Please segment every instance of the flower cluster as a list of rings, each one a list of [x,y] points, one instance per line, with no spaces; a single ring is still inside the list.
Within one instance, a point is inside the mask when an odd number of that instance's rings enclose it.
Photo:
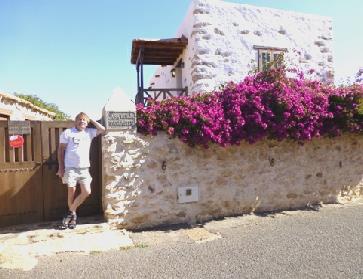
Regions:
[[[248,76],[240,83],[229,83],[220,91],[204,94],[199,94],[188,97],[177,97],[161,101],[150,100],[147,106],[137,105],[137,121],[138,131],[144,134],[155,134],[160,130],[166,131],[171,137],[177,137],[192,146],[199,145],[206,147],[212,142],[223,146],[238,144],[244,140],[252,143],[265,138],[281,140],[286,139],[292,139],[300,142],[324,135],[334,136],[346,132],[363,132],[363,86],[357,84],[338,88],[316,81],[312,81],[304,78],[303,74],[296,72],[294,77],[289,77],[284,67]]]

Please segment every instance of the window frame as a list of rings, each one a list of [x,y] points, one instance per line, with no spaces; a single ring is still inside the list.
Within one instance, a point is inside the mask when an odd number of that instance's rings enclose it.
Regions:
[[[0,108],[0,120],[9,120],[11,115],[12,115],[12,110]]]
[[[264,46],[260,46],[254,45],[253,47],[256,51],[257,49],[258,63],[258,70],[259,72],[267,70],[267,63],[269,63],[273,62],[271,68],[275,68],[277,66],[275,62],[276,62],[275,57],[282,54],[284,57],[284,54],[288,51],[287,48],[281,48]],[[265,53],[269,58],[269,61],[264,61],[263,57]],[[270,59],[273,58],[273,60]]]

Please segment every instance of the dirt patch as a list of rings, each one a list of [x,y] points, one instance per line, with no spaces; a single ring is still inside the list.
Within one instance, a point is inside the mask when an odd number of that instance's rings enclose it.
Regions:
[[[204,228],[192,228],[194,229],[186,230],[185,233],[186,235],[195,242],[197,243],[201,243],[209,241],[212,241],[221,238],[221,235],[218,233],[212,233],[207,230]]]
[[[35,267],[38,261],[37,258],[41,256],[47,256],[67,252],[91,253],[102,252],[115,249],[119,249],[122,247],[132,247],[133,243],[129,236],[128,232],[124,230],[112,230],[106,223],[102,226],[98,225],[80,225],[74,230],[59,231],[54,229],[42,229],[38,230],[7,234],[0,234],[0,268],[5,268],[29,270]]]

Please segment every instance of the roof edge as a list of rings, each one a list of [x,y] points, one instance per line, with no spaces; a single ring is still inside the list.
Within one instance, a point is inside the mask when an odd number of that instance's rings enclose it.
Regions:
[[[55,112],[52,112],[46,109],[42,108],[39,107],[26,100],[20,98],[14,95],[8,93],[2,92],[0,92],[0,98],[3,99],[10,101],[12,101],[20,104],[24,106],[25,107],[30,108],[30,109],[41,113],[53,119],[55,118],[56,114]]]

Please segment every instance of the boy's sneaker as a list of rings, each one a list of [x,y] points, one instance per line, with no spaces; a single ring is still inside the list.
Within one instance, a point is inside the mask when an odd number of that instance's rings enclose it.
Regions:
[[[74,213],[73,212],[71,219],[68,224],[68,228],[71,229],[75,229],[77,224],[77,215]]]
[[[68,211],[65,215],[62,220],[62,222],[58,227],[58,228],[63,230],[68,228],[69,227],[69,223],[70,223],[72,219],[75,214],[70,211]]]

